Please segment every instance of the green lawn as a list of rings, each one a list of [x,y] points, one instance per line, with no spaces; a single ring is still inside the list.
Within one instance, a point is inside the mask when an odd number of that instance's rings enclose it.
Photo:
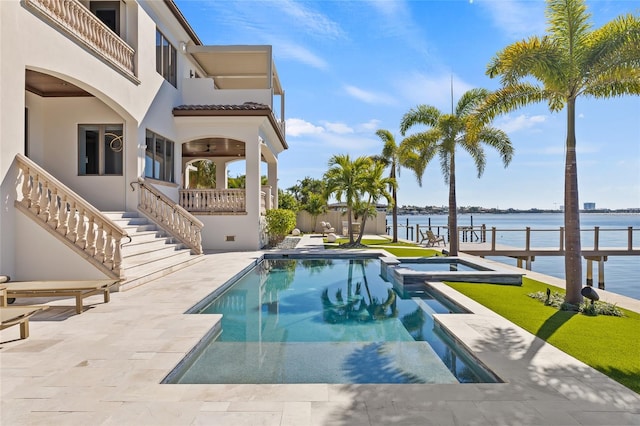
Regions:
[[[601,315],[594,317],[552,308],[528,296],[529,292],[546,291],[547,286],[553,291],[564,291],[555,287],[524,277],[522,287],[502,285],[446,282],[450,286],[567,353],[591,366],[640,394],[640,314],[624,310],[625,317],[615,317]]]
[[[424,248],[419,246],[414,243],[400,241],[395,243],[393,243],[391,239],[369,239],[363,238],[361,243],[369,248],[381,248],[387,251],[391,254],[397,257],[429,257],[441,255],[441,252],[437,250]],[[349,243],[349,238],[340,238],[333,244],[325,244],[325,249],[339,249],[341,244]]]

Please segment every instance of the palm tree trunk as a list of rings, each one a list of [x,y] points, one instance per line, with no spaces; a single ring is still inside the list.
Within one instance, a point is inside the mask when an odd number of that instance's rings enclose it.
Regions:
[[[575,98],[570,97],[567,104],[567,130],[565,172],[564,213],[565,235],[565,262],[566,292],[565,301],[574,305],[582,302],[582,296],[580,291],[582,286],[582,265],[580,231],[579,201],[578,192],[575,123]]]
[[[397,194],[397,190],[395,186],[392,189],[392,196],[394,205],[392,211],[393,233],[393,238],[392,242],[398,242],[398,221]],[[394,180],[396,176],[395,170],[395,166],[392,166],[391,176]]]
[[[451,154],[449,182],[449,233],[450,237],[449,256],[458,256],[459,243],[458,245],[459,238],[457,226],[457,209],[455,175],[455,154],[453,151]]]
[[[354,243],[352,225],[352,210],[351,206],[347,206],[348,224],[349,243],[352,244]]]
[[[356,242],[358,245],[361,244],[362,239],[367,218],[368,214],[367,213],[372,201],[370,197],[366,205],[365,213],[363,215],[360,227],[360,231]]]

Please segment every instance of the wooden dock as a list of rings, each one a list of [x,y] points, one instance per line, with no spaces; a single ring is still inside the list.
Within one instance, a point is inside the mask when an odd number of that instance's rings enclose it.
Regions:
[[[507,229],[499,230],[495,228],[487,229],[483,227],[460,227],[458,234],[460,236],[459,251],[467,254],[481,257],[494,256],[503,256],[517,259],[517,266],[531,271],[531,265],[537,256],[565,256],[564,241],[564,228],[548,229]],[[587,285],[593,285],[593,263],[598,262],[598,287],[604,289],[605,282],[604,277],[604,264],[610,256],[640,256],[640,245],[634,247],[633,240],[634,232],[638,233],[640,230],[631,227],[619,229],[602,229],[595,227],[591,229],[584,229],[580,232],[593,232],[592,241],[582,247],[581,254],[587,261],[587,274],[586,281]],[[536,232],[558,232],[558,246],[552,247],[531,247],[531,235]],[[622,232],[626,233],[626,247],[600,247],[600,238],[602,233],[611,231]],[[517,247],[496,243],[498,232],[524,232],[524,247]]]

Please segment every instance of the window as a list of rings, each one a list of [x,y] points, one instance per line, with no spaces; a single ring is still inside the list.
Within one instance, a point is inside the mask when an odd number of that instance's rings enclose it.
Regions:
[[[79,125],[78,150],[78,175],[123,175],[123,127],[120,123],[115,125]]]
[[[163,137],[151,131],[147,130],[146,135],[145,171],[145,177],[170,182],[174,182],[174,142],[170,141]]]
[[[157,30],[156,37],[156,71],[160,74],[170,83],[175,87],[177,87],[177,52],[174,46],[170,44],[166,37],[161,32]]]
[[[90,1],[90,9],[93,14],[116,34],[120,35],[119,26],[119,1]]]

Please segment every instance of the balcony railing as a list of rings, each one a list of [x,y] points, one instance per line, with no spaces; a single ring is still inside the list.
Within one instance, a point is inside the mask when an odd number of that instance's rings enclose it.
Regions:
[[[192,213],[201,214],[235,214],[246,213],[246,194],[245,189],[186,189],[179,191],[180,205],[186,210]],[[261,191],[260,208],[261,215],[265,214],[267,210],[274,208],[274,195],[272,194],[270,186],[263,186]]]
[[[246,213],[246,195],[244,189],[185,189],[179,191],[180,205],[186,210],[192,213],[208,214],[225,213]]]
[[[26,5],[46,18],[80,42],[98,54],[126,75],[135,78],[134,69],[134,49],[127,45],[123,40],[101,21],[88,9],[77,0],[25,0]]]

